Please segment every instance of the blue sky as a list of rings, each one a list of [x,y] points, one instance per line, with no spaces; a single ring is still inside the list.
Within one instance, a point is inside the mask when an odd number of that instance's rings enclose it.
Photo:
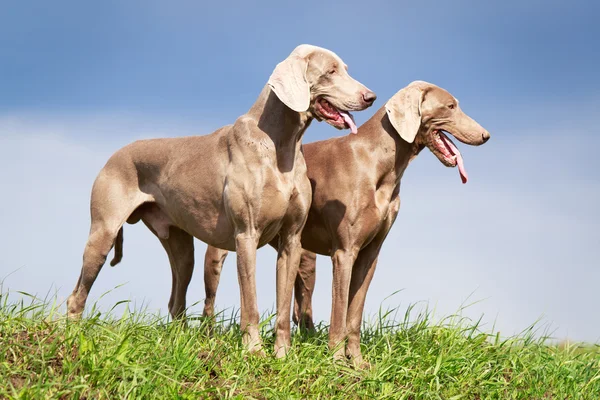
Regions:
[[[261,2],[260,8],[252,2],[140,1],[109,1],[93,5],[72,1],[60,1],[37,6],[19,2],[4,5],[0,21],[0,45],[3,50],[0,69],[1,109],[14,111],[115,112],[163,113],[182,118],[233,118],[250,105],[277,61],[283,58],[299,43],[312,43],[334,49],[350,66],[350,71],[384,98],[388,98],[399,88],[414,79],[428,80],[454,91],[459,90],[461,99],[473,107],[526,106],[534,102],[564,102],[565,97],[584,101],[598,92],[600,84],[595,78],[598,52],[593,50],[600,32],[596,19],[600,6],[593,2],[531,1],[504,1],[494,5],[483,2],[346,2],[342,5],[325,2]]]
[[[0,21],[0,177],[4,183],[0,214],[7,227],[0,235],[5,257],[0,263],[0,278],[16,270],[4,283],[8,288],[43,294],[53,286],[64,299],[70,292],[79,272],[81,254],[88,230],[89,191],[96,174],[113,151],[138,138],[211,133],[249,109],[276,64],[301,42],[319,45],[337,52],[349,66],[349,72],[380,96],[372,109],[354,115],[360,124],[398,90],[413,80],[426,80],[446,88],[460,100],[462,108],[491,132],[491,141],[480,149],[461,146],[471,181],[461,186],[456,170],[446,169],[426,151],[410,166],[403,181],[401,213],[386,243],[367,303],[367,312],[373,314],[388,294],[405,289],[384,304],[396,306],[423,300],[437,305],[442,316],[455,311],[471,292],[482,301],[469,310],[474,318],[481,313],[507,333],[519,331],[543,315],[559,336],[596,342],[600,336],[600,322],[594,321],[599,300],[595,293],[600,271],[597,259],[600,192],[598,114],[600,107],[600,80],[597,75],[600,3],[590,1],[412,2],[254,2],[141,1],[89,3],[62,1],[33,5],[22,2],[4,3]],[[158,242],[141,226],[126,226],[125,262],[116,269],[104,268],[92,293],[91,301],[107,289],[128,281],[127,285],[103,299],[106,305],[126,297],[164,311],[170,288],[167,261]],[[274,251],[260,250],[259,287],[261,310],[270,309],[274,301]],[[227,262],[217,303],[219,309],[239,305],[233,255]],[[316,317],[327,321],[330,304],[330,263],[320,257],[316,299],[321,305]],[[305,143],[347,133],[315,122],[304,137]],[[203,299],[202,273],[196,273],[188,297],[190,303]],[[205,247],[197,242],[198,272]]]

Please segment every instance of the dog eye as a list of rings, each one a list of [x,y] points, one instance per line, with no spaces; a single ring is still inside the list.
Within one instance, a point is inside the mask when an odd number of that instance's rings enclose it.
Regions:
[[[449,106],[448,104],[448,108],[453,109],[455,108],[455,105],[454,104],[450,104]]]
[[[338,71],[335,69],[333,69],[329,71],[328,74],[328,75],[332,75],[336,73]]]

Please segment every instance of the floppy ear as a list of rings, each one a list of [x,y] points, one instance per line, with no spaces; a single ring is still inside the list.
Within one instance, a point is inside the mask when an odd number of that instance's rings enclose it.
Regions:
[[[307,80],[306,75],[308,64],[307,59],[293,54],[277,65],[269,79],[268,84],[282,102],[291,109],[297,112],[304,112],[308,110],[310,101],[310,89]]]
[[[421,124],[421,103],[423,98],[423,94],[422,90],[414,86],[409,86],[402,89],[398,92],[385,104],[386,112],[391,123],[402,139],[409,143],[413,143]]]

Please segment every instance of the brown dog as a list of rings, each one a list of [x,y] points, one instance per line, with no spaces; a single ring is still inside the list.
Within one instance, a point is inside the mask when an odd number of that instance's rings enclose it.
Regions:
[[[461,110],[456,99],[445,90],[426,82],[414,82],[397,93],[370,119],[359,128],[359,134],[312,143],[302,146],[313,191],[313,200],[302,236],[303,255],[296,286],[295,320],[312,327],[312,307],[310,302],[314,285],[315,253],[330,255],[333,262],[333,298],[329,336],[329,346],[334,348],[347,337],[349,342],[345,353],[359,363],[363,363],[360,348],[360,329],[366,294],[374,272],[381,246],[393,223],[400,207],[400,180],[408,164],[426,146],[447,167],[458,166],[463,183],[468,180],[460,152],[442,131],[448,132],[463,143],[477,145],[485,143],[490,137],[489,133]],[[206,253],[204,279],[206,290],[205,315],[212,315],[220,271],[227,252],[210,246]],[[343,355],[343,347],[336,351],[337,358]]]
[[[173,317],[182,317],[185,311],[185,294],[192,275],[194,260],[193,236],[215,247],[236,251],[242,304],[241,317],[244,344],[249,350],[262,352],[258,329],[259,317],[256,295],[255,274],[256,250],[279,235],[279,253],[277,263],[277,334],[275,349],[277,356],[283,356],[290,344],[290,306],[292,289],[301,254],[300,237],[310,205],[310,185],[303,156],[300,150],[303,133],[313,119],[324,120],[338,129],[351,128],[354,133],[356,128],[348,111],[363,110],[372,104],[377,96],[347,74],[346,65],[334,52],[314,46],[300,45],[276,67],[258,99],[249,111],[230,125],[204,136],[148,140],[133,143],[116,152],[99,174],[93,186],[91,201],[91,231],[84,253],[81,274],[68,303],[68,317],[80,317],[89,292],[113,245],[115,250],[114,266],[122,259],[123,223],[136,223],[141,219],[159,239],[168,254],[172,270],[173,282],[169,311]]]
[[[312,143],[303,146],[313,197],[308,219],[302,234],[303,257],[296,283],[295,320],[312,327],[311,297],[314,285],[315,253],[331,256],[333,263],[333,294],[329,345],[334,348],[348,337],[346,354],[359,364],[363,363],[360,348],[360,330],[366,293],[374,273],[381,246],[397,215],[400,204],[400,180],[409,163],[427,146],[445,166],[458,166],[463,183],[468,180],[460,152],[443,131],[450,133],[461,142],[471,145],[481,145],[489,139],[489,133],[461,110],[456,99],[447,91],[429,83],[416,81],[398,92],[366,122],[359,128],[359,134]],[[205,261],[206,315],[212,315],[220,271],[227,252],[213,247],[208,247]],[[340,347],[336,352],[336,357],[343,356],[344,349]]]

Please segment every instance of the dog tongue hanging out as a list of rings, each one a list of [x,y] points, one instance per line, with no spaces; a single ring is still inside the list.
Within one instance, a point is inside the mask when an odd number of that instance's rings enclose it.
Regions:
[[[459,169],[459,173],[463,184],[467,183],[468,179],[467,173],[465,168],[463,159],[461,154],[457,147],[453,143],[444,133],[440,131],[436,131],[434,135],[435,144],[438,148],[444,155],[448,159],[452,160]]]
[[[490,136],[488,132],[459,108],[458,101],[451,94],[439,87],[420,81],[415,81],[394,95],[385,106],[389,120],[403,140],[409,143],[414,143],[420,148],[426,147],[445,165],[449,167],[457,167],[463,184],[469,180],[461,153],[450,139],[446,133],[466,144],[478,146],[486,142]]]
[[[352,115],[348,111],[344,111],[334,106],[324,98],[320,98],[316,105],[317,118],[326,120],[326,122],[339,129],[344,129],[349,128],[353,134],[357,134],[358,130]]]

